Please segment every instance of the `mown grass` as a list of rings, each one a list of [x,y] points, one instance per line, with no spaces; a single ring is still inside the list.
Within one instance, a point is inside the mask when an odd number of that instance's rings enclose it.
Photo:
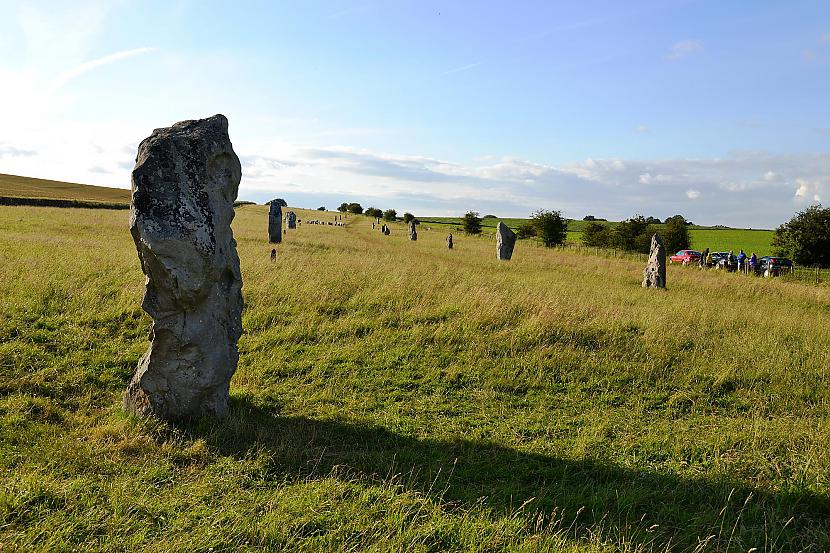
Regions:
[[[518,245],[513,262],[497,263],[492,240],[456,235],[456,250],[446,251],[443,232],[420,230],[418,242],[408,242],[403,225],[393,223],[389,238],[372,229],[366,217],[350,216],[347,228],[305,225],[287,234],[275,264],[269,262],[265,207],[238,208],[234,226],[242,262],[246,307],[239,368],[232,382],[232,414],[222,422],[206,420],[183,427],[125,417],[120,408],[121,394],[146,346],[149,318],[139,309],[143,282],[124,212],[0,206],[0,543],[6,550],[191,551],[221,550],[594,551],[819,551],[830,549],[830,362],[830,289],[670,266],[668,293],[640,289],[642,263]]]

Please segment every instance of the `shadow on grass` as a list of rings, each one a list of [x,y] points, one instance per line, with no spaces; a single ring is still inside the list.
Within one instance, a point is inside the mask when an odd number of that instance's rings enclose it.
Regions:
[[[568,527],[570,536],[577,541],[600,531],[610,540],[624,539],[630,544],[651,549],[714,551],[757,549],[761,551],[827,550],[830,546],[830,497],[800,493],[769,493],[732,482],[690,479],[643,470],[626,469],[606,462],[587,460],[570,460],[518,451],[497,445],[467,440],[443,441],[406,437],[384,429],[343,422],[281,417],[246,400],[234,398],[231,415],[218,426],[195,431],[220,453],[243,458],[253,450],[265,450],[271,458],[275,482],[287,476],[310,480],[331,475],[333,471],[380,482],[393,479],[407,489],[420,491],[450,510],[483,504],[492,510],[494,516],[521,516],[527,519],[528,532]]]

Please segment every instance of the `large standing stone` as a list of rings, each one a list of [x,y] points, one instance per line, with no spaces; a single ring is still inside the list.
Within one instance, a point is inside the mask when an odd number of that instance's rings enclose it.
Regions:
[[[516,240],[516,234],[500,220],[497,227],[496,237],[497,247],[497,258],[500,260],[511,260],[512,255]]]
[[[451,234],[449,234],[446,240],[448,249],[453,249],[453,235]]]
[[[222,114],[207,119],[179,122],[168,128],[157,129],[139,145],[136,164],[132,174],[132,193],[130,228],[146,279],[142,307],[152,318],[149,348],[142,358],[124,396],[125,410],[143,416],[154,416],[170,420],[224,415],[228,408],[229,383],[238,363],[237,343],[242,331],[241,316],[243,307],[240,265],[231,226],[234,215],[233,205],[241,178],[241,165],[228,137],[228,121]]]
[[[644,271],[644,277],[641,285],[646,288],[656,288],[665,289],[666,285],[666,250],[659,233],[655,233],[651,241],[649,258]]]
[[[269,210],[268,226],[269,242],[274,243],[281,243],[282,227],[282,208],[280,204],[275,202],[271,202]]]
[[[287,215],[287,228],[290,229],[296,229],[297,221],[297,219],[296,215],[293,211],[289,211]]]
[[[409,225],[408,226],[408,230],[409,240],[414,241],[418,240],[417,239],[417,232],[416,225],[414,221],[410,221]]]

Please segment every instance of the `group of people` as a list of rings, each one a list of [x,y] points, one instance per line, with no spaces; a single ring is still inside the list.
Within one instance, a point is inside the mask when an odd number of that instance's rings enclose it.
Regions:
[[[719,268],[734,269],[741,272],[755,271],[758,265],[758,257],[754,252],[748,257],[746,253],[741,249],[737,257],[731,249],[727,256],[720,256],[715,260],[708,247],[702,253],[699,262],[700,267],[704,269],[712,267]]]

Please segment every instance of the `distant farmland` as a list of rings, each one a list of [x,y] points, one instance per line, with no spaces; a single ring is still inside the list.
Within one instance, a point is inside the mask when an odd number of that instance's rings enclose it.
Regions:
[[[770,230],[741,229],[698,226],[690,226],[690,233],[692,241],[692,248],[702,250],[707,247],[712,251],[726,251],[733,250],[737,253],[741,248],[749,254],[754,252],[760,256],[773,253],[771,243],[774,232]],[[434,227],[447,228],[448,232],[461,226],[461,218],[455,217],[424,217],[420,219],[423,224]],[[529,219],[520,218],[487,218],[482,220],[483,233],[493,233],[499,221],[503,221],[510,227],[514,229]],[[579,220],[569,220],[568,243],[581,244],[581,233],[587,222]],[[616,226],[617,222],[602,222],[607,225]]]
[[[130,204],[130,190],[126,189],[97,186],[10,175],[0,174],[0,197],[13,198],[67,200],[119,204]]]

